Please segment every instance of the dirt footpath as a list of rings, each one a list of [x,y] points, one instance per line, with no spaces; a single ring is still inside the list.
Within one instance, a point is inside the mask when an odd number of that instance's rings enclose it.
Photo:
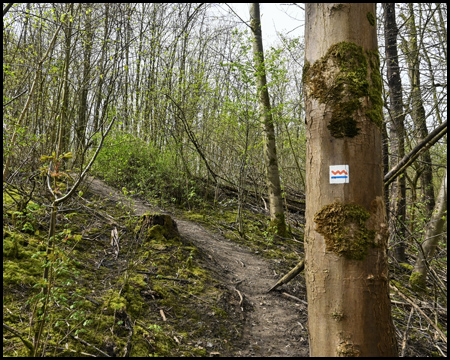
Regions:
[[[234,356],[297,356],[304,357],[308,356],[308,349],[306,325],[307,316],[305,304],[285,298],[278,292],[266,292],[279,278],[272,269],[271,262],[233,243],[221,235],[213,233],[198,224],[172,216],[177,224],[180,234],[202,250],[211,260],[210,271],[226,286],[235,290],[242,299],[241,311],[245,313],[245,323],[242,338],[236,348]],[[87,181],[92,191],[102,196],[117,201],[125,200],[120,192],[108,186],[100,180],[89,177]],[[141,215],[147,212],[167,213],[141,200],[133,200],[133,205],[136,215]]]

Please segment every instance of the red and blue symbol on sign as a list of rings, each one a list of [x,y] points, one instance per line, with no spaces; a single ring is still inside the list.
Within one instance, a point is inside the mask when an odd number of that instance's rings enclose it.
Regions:
[[[330,171],[329,176],[329,180],[330,184],[340,184],[349,183],[349,165],[331,165],[329,168]]]
[[[330,172],[334,175],[330,177],[333,179],[344,178],[348,178],[348,174],[345,170],[339,171],[340,170],[336,171],[332,171]],[[335,176],[338,175],[340,176]]]

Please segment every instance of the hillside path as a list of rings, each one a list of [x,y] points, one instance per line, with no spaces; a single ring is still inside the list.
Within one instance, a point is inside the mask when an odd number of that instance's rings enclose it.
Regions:
[[[306,305],[282,297],[280,293],[276,292],[267,293],[267,291],[279,278],[271,268],[271,262],[242,247],[194,222],[183,220],[142,200],[133,199],[133,206],[135,214],[139,216],[147,212],[155,212],[169,214],[175,221],[181,235],[203,251],[212,261],[214,269],[208,269],[215,275],[216,279],[229,287],[238,290],[244,299],[242,310],[245,314],[245,321],[242,337],[233,355],[254,357],[259,356],[297,356],[304,357],[308,356],[308,347],[306,331]],[[123,194],[96,178],[88,177],[87,182],[92,192],[115,201],[126,201]]]

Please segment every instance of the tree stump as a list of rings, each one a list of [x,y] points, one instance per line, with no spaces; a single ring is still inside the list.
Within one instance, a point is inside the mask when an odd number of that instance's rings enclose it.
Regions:
[[[177,226],[175,222],[170,215],[162,214],[150,214],[146,213],[140,218],[136,227],[135,231],[138,236],[138,238],[145,242],[151,241],[156,239],[161,240],[161,236],[167,240],[175,238],[180,238],[180,235],[178,231]]]

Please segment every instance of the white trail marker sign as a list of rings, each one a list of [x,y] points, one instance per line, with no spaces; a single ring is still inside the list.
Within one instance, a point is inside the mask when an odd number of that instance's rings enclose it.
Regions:
[[[330,184],[338,184],[349,183],[349,166],[347,165],[331,165],[333,166],[329,166],[330,170],[329,172],[330,180]]]

